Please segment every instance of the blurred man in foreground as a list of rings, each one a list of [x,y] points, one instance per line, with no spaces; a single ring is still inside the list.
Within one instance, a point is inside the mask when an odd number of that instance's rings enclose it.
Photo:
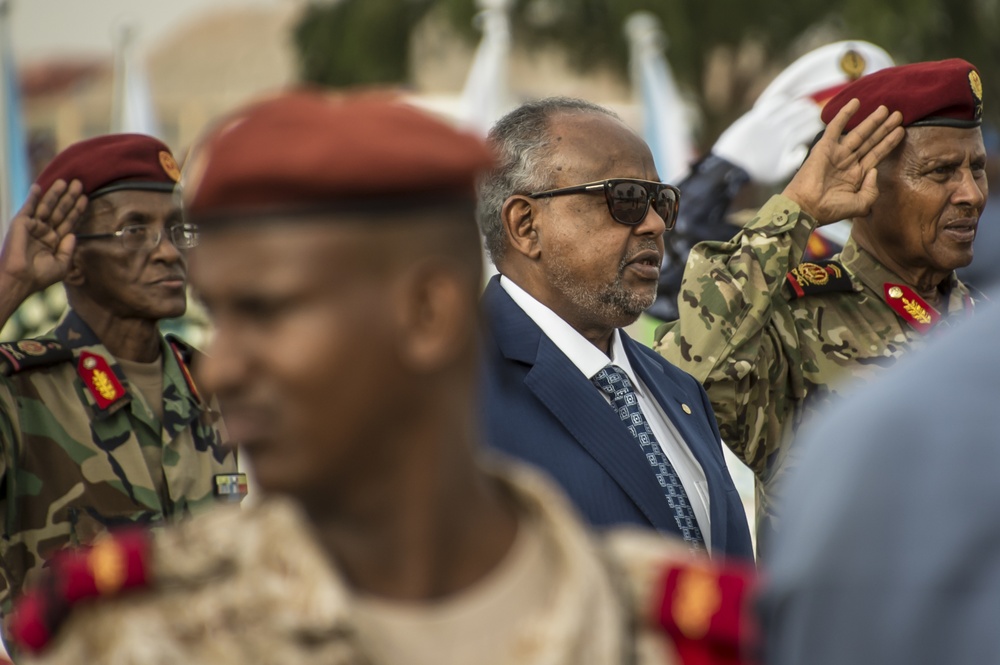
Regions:
[[[0,345],[0,533],[3,582],[0,592],[6,610],[28,577],[63,547],[87,544],[106,529],[127,524],[156,524],[179,518],[222,499],[240,498],[244,486],[217,409],[192,381],[194,351],[177,338],[164,338],[158,321],[185,313],[188,250],[197,243],[197,228],[185,222],[172,193],[180,173],[167,146],[152,137],[121,133],[75,143],[54,158],[33,187],[29,199],[12,222],[0,255],[0,327],[27,296],[62,280],[71,309],[50,335]]]
[[[997,626],[1000,615],[1000,450],[996,422],[997,398],[1000,392],[1000,351],[996,339],[1000,324],[1000,309],[993,303],[979,309],[976,317],[851,397],[802,432],[802,463],[787,479],[782,514],[785,524],[775,538],[769,585],[762,602],[768,639],[768,665],[831,665],[845,663],[856,665],[976,665],[1000,662]]]
[[[824,107],[822,118],[828,125],[825,134],[781,196],[773,197],[731,242],[704,242],[691,251],[680,299],[680,319],[658,329],[657,351],[705,382],[726,444],[757,474],[758,552],[763,552],[776,522],[772,495],[775,482],[794,463],[793,437],[800,424],[835,398],[852,379],[869,379],[913,349],[922,346],[928,333],[972,312],[972,297],[953,271],[971,262],[977,223],[986,201],[985,154],[981,132],[982,90],[978,71],[966,61],[956,59],[882,69],[847,86]],[[814,170],[825,163],[834,167],[873,146],[852,134],[867,115],[884,105],[906,129],[891,132],[892,142],[873,150],[860,163],[865,168],[831,179],[816,179]],[[847,218],[854,219],[850,241],[834,261],[801,262],[812,229]],[[843,126],[835,122],[842,109],[858,105],[861,109]]]
[[[481,254],[474,219],[474,180],[493,160],[483,144],[406,105],[383,97],[330,98],[294,92],[250,107],[227,119],[193,155],[186,189],[187,213],[201,227],[202,241],[192,258],[192,279],[218,325],[205,383],[225,401],[232,434],[252,460],[263,499],[249,510],[221,510],[167,532],[108,539],[84,556],[63,563],[18,614],[18,632],[34,650],[42,647],[80,596],[104,596],[108,600],[76,611],[40,662],[245,663],[668,663],[696,654],[706,663],[716,647],[735,658],[743,578],[721,576],[679,542],[622,532],[597,541],[580,523],[560,493],[536,472],[503,461],[481,466],[476,385]],[[118,576],[108,575],[105,561],[119,562]],[[88,593],[59,593],[70,586]]]

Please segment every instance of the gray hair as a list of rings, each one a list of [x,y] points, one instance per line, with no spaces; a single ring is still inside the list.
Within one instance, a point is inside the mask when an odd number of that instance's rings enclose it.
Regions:
[[[552,97],[525,103],[500,119],[489,132],[488,140],[496,156],[496,167],[479,179],[476,218],[491,260],[498,268],[505,254],[506,240],[500,211],[510,195],[540,191],[550,187],[551,174],[543,167],[552,150],[548,128],[551,117],[559,113],[578,113],[601,114],[620,120],[619,116],[609,109],[584,100],[564,97]]]

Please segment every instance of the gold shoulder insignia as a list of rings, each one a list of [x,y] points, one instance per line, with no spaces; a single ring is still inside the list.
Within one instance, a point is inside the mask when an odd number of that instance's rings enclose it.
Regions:
[[[932,306],[927,303],[909,287],[903,284],[885,283],[884,287],[885,301],[899,316],[920,332],[927,332],[940,320],[941,316]]]
[[[848,292],[854,290],[854,286],[846,270],[840,263],[831,260],[803,262],[787,273],[786,280],[791,289],[791,295],[793,299],[815,294],[827,292]]]

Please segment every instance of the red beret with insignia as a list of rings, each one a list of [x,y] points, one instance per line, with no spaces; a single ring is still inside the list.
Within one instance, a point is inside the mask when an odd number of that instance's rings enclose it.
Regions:
[[[410,209],[431,204],[453,203],[474,204],[476,176],[493,165],[492,155],[482,141],[393,96],[373,93],[335,96],[309,91],[294,91],[252,105],[227,118],[191,153],[184,174],[185,208],[191,218],[202,223],[213,218],[278,213]]]
[[[941,61],[925,62],[887,68],[864,77],[847,86],[831,99],[822,112],[822,121],[828,124],[840,109],[853,98],[859,99],[861,106],[848,123],[844,131],[850,131],[882,104],[891,112],[900,111],[903,116],[902,126],[945,126],[963,128],[979,127],[982,121],[983,95],[981,78],[975,66],[964,60],[955,58]]]
[[[91,199],[113,191],[131,189],[172,192],[180,179],[180,171],[170,150],[164,143],[152,137],[139,134],[111,134],[97,137],[75,143],[59,153],[39,175],[37,182],[44,193],[58,178],[68,182],[78,179],[83,183],[83,193]]]

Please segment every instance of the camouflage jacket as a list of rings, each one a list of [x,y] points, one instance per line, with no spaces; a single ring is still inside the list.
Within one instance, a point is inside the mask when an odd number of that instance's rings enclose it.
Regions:
[[[139,391],[132,391],[120,366],[82,320],[72,310],[49,336],[0,345],[0,549],[2,580],[1,596],[5,610],[24,584],[58,549],[87,543],[105,529],[132,523],[156,524],[178,518],[214,502],[216,493],[232,497],[240,492],[230,492],[238,468],[217,409],[206,404],[198,394],[188,372],[191,350],[176,340],[162,339],[164,423],[159,423]],[[162,447],[162,480],[155,484],[141,447]]]
[[[373,663],[369,648],[358,635],[352,616],[353,593],[314,536],[312,528],[292,501],[270,496],[242,510],[219,509],[156,533],[145,543],[127,533],[100,541],[83,563],[56,564],[46,589],[69,587],[64,580],[75,579],[77,588],[94,589],[87,606],[73,612],[75,600],[29,592],[18,612],[14,631],[31,657],[18,662],[53,665],[87,663],[246,665],[251,664],[356,665]],[[612,530],[598,540],[583,525],[559,490],[534,470],[506,462],[493,471],[515,501],[520,517],[537,520],[554,573],[544,606],[523,608],[523,620],[506,652],[484,654],[483,662],[523,665],[714,664],[740,665],[738,640],[748,635],[753,571],[718,568],[677,540],[640,530]]]
[[[746,227],[729,242],[708,242],[697,245],[689,258],[679,300],[680,318],[657,329],[655,350],[703,382],[709,395],[724,441],[756,475],[758,546],[765,544],[774,523],[774,486],[794,462],[792,439],[802,423],[858,380],[868,380],[889,367],[909,351],[924,344],[925,336],[959,318],[973,307],[969,290],[951,274],[945,312],[936,312],[897,277],[851,240],[832,261],[800,263],[815,221],[789,199],[775,195]]]

